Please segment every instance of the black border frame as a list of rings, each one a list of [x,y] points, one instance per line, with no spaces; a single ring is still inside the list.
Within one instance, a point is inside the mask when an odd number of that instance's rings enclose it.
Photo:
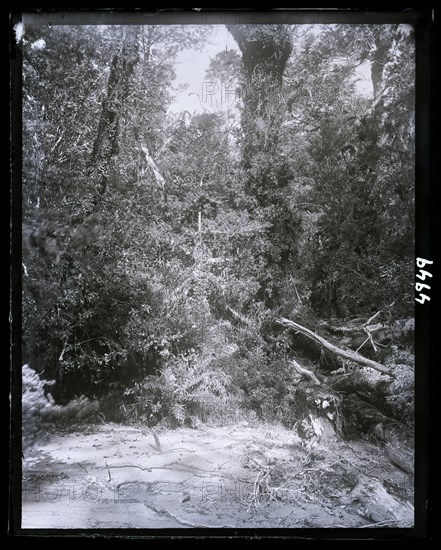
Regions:
[[[369,8],[277,8],[267,11],[251,8],[157,8],[152,9],[96,8],[43,9],[23,8],[10,11],[10,104],[11,114],[10,139],[11,193],[10,237],[12,241],[10,255],[10,358],[12,367],[10,373],[10,394],[12,401],[10,412],[9,535],[16,538],[44,537],[44,543],[54,536],[64,541],[71,537],[112,539],[227,539],[350,540],[431,540],[433,533],[433,495],[430,490],[430,479],[433,466],[433,447],[430,443],[434,434],[430,413],[433,408],[433,374],[434,346],[431,334],[434,318],[434,291],[430,302],[415,305],[416,329],[416,451],[415,494],[415,527],[408,529],[389,528],[385,529],[221,529],[21,529],[21,329],[22,323],[21,300],[21,186],[22,138],[21,134],[22,84],[22,48],[15,43],[13,26],[23,18],[25,24],[133,24],[218,24],[231,25],[241,23],[313,24],[368,24],[407,23],[415,26],[416,33],[416,256],[435,261],[432,237],[434,229],[434,202],[431,198],[435,176],[434,155],[434,91],[435,77],[434,50],[434,10],[430,8],[393,8],[373,11]],[[432,272],[438,267],[434,261]]]

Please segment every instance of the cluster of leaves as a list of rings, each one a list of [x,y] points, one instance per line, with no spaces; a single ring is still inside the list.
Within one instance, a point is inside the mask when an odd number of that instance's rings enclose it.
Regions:
[[[22,435],[23,449],[30,447],[33,443],[38,433],[41,423],[41,419],[50,406],[50,403],[45,394],[44,388],[47,381],[40,379],[38,373],[31,368],[28,364],[24,364],[22,370]]]
[[[30,448],[35,442],[42,427],[42,424],[46,422],[71,422],[76,419],[91,418],[99,409],[99,405],[97,401],[91,401],[86,396],[81,396],[69,402],[68,406],[61,406],[56,404],[49,390],[51,389],[55,381],[49,381],[42,378],[26,363],[22,368],[22,447],[24,451]]]
[[[415,402],[414,398],[415,394],[415,357],[412,349],[401,349],[394,345],[392,351],[387,361],[394,370],[394,379],[388,388],[388,394],[386,401],[391,411],[394,418],[398,418],[409,428],[413,430],[415,419]]]
[[[412,40],[405,31],[389,26],[380,38],[369,28],[352,29],[340,27],[319,34],[295,29],[297,49],[292,54],[288,29],[263,28],[235,29],[242,55],[223,51],[211,60],[206,78],[233,87],[242,85],[240,126],[237,107],[211,102],[203,114],[166,114],[172,97],[176,53],[186,48],[203,45],[204,29],[148,26],[141,28],[28,28],[24,38],[23,166],[24,230],[24,357],[57,381],[54,397],[62,403],[79,394],[102,397],[112,389],[125,419],[193,425],[201,414],[201,402],[207,397],[221,400],[233,394],[265,420],[278,419],[291,424],[295,378],[289,365],[290,341],[271,321],[277,315],[307,315],[312,311],[322,316],[364,315],[395,300],[395,314],[405,314],[413,285],[413,151]],[[357,93],[355,76],[359,63],[375,62],[375,102]],[[411,391],[398,389],[390,398],[390,407],[402,408]],[[384,70],[377,71],[380,52]]]
[[[207,404],[226,402],[231,388],[231,379],[221,370],[216,368],[211,357],[203,359],[193,349],[189,354],[181,355],[177,357],[171,356],[157,375],[151,375],[133,385],[125,390],[121,407],[124,412],[123,416],[125,421],[142,422],[152,426],[160,422],[175,427],[184,425],[197,426],[204,417],[205,408]]]
[[[101,395],[109,383],[144,376],[155,369],[165,352],[190,347],[200,338],[200,326],[204,324],[205,306],[199,299],[187,300],[192,273],[194,236],[174,237],[175,210],[167,208],[155,185],[153,175],[140,157],[140,145],[158,149],[163,145],[162,122],[170,97],[168,93],[174,75],[171,61],[177,51],[203,39],[201,31],[197,36],[177,27],[171,37],[160,28],[127,29],[137,39],[144,62],[137,64],[129,82],[119,83],[122,76],[111,72],[116,59],[123,63],[128,55],[120,28],[31,28],[24,37],[24,256],[24,355],[58,381],[54,394],[58,401],[66,402],[76,394]],[[108,110],[111,98],[123,85],[130,88],[129,98]],[[112,142],[109,132],[115,132],[119,148],[106,152],[105,145]],[[104,174],[93,174],[104,165]],[[179,283],[175,277],[176,273],[183,273]],[[94,158],[101,147],[100,159]],[[116,116],[117,125],[110,127]],[[123,45],[117,53],[118,41]]]
[[[301,246],[305,277],[309,281],[310,303],[319,315],[345,317],[380,309],[395,300],[395,315],[412,315],[412,278],[414,247],[413,191],[414,187],[414,87],[409,85],[415,79],[414,54],[410,30],[394,26],[380,28],[356,28],[338,27],[327,29],[315,37],[307,33],[299,38],[301,54],[291,58],[286,75],[288,100],[292,117],[287,126],[287,131],[298,147],[292,160],[298,194],[305,208],[302,215],[304,232]],[[376,100],[357,94],[356,69],[363,63],[366,71],[366,60],[370,60]],[[382,71],[376,75],[377,59],[380,54]]]
[[[242,403],[245,408],[256,412],[258,418],[266,422],[280,422],[287,426],[292,427],[296,421],[295,391],[297,382],[289,363],[261,349],[248,352],[245,356],[239,358],[236,363],[237,371],[233,381],[242,398]]]
[[[267,309],[263,303],[255,303],[246,314],[238,312],[232,308],[229,309],[231,318],[227,333],[228,337],[235,347],[234,353],[222,367],[231,377],[233,392],[241,402],[244,409],[254,412],[257,418],[270,422],[278,421],[290,426],[294,423],[295,408],[294,404],[295,384],[295,374],[289,364],[289,338],[286,333],[280,332],[275,335],[275,330],[272,311]]]

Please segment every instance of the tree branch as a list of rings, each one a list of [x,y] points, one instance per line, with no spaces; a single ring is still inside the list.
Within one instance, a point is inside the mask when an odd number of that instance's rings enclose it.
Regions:
[[[291,328],[318,343],[325,348],[337,355],[366,367],[372,368],[384,374],[390,375],[391,373],[390,369],[375,361],[366,358],[360,354],[351,350],[343,350],[310,330],[286,318],[281,318],[276,320],[279,324]]]
[[[293,359],[292,358],[291,363],[291,364],[298,373],[304,378],[306,378],[318,385],[322,385],[320,381],[313,372],[301,366],[298,362]]]
[[[156,164],[152,157],[151,157],[147,147],[143,145],[141,149],[145,156],[146,161],[148,165],[152,171],[155,177],[156,181],[160,186],[162,190],[164,190],[165,182],[165,181]]]

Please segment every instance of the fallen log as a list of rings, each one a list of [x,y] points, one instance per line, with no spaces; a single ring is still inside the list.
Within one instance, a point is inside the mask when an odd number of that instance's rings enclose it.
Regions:
[[[414,473],[415,450],[414,445],[414,434],[412,430],[402,425],[391,425],[391,424],[383,428],[384,438],[384,446],[385,454],[393,464],[403,471],[413,475]]]
[[[368,335],[375,336],[375,340],[380,343],[384,342],[401,340],[410,338],[413,334],[415,330],[415,322],[414,318],[400,319],[390,322],[382,322],[372,323],[373,316],[368,322],[362,325],[346,324],[348,325],[333,325],[326,321],[320,324],[333,334],[347,336],[353,339],[363,339]]]
[[[369,393],[370,401],[384,401],[388,394],[388,389],[390,382],[386,377],[376,371],[371,371],[355,370],[345,374],[336,374],[332,373],[326,377],[325,382],[336,391],[343,392],[347,395],[356,394],[364,394]]]
[[[385,488],[379,480],[366,477],[367,476],[360,476],[357,485],[350,492],[350,493],[341,499],[341,503],[346,506],[350,505],[355,506],[358,513],[367,520],[380,524],[384,522],[391,522],[394,526],[401,527],[412,527],[414,523],[414,507],[410,502],[401,500],[388,493]]]
[[[300,365],[298,362],[293,359],[292,358],[291,363],[296,372],[302,376],[302,378],[303,378],[307,379],[316,384],[319,385],[322,383],[320,381],[317,377],[313,372]]]
[[[385,444],[385,454],[393,464],[402,470],[410,474],[414,475],[414,452],[412,448],[401,441],[397,439],[393,441],[387,441]]]
[[[383,441],[385,437],[378,432],[380,425],[382,433],[387,428],[393,425],[400,425],[400,422],[384,414],[373,405],[364,399],[352,394],[345,397],[342,401],[342,411],[345,421],[345,432],[347,436],[354,437],[360,437],[360,434],[372,434]]]
[[[385,374],[391,375],[390,369],[379,363],[365,357],[358,353],[351,350],[343,350],[317,334],[297,323],[285,318],[280,318],[275,321],[282,325],[292,329],[302,334],[318,343],[326,349],[343,358],[354,362],[363,366],[371,368]]]
[[[383,414],[371,404],[352,394],[342,401],[342,410],[345,420],[345,432],[346,436],[355,437],[360,437],[360,434],[365,434],[374,439],[382,445],[384,445],[384,451],[390,462],[402,470],[410,474],[414,474],[414,451],[411,437],[405,426],[400,422]]]

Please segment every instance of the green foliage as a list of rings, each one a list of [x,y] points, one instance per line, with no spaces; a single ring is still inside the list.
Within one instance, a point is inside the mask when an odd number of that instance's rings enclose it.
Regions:
[[[171,113],[177,53],[187,48],[200,49],[208,32],[201,27],[28,27],[24,38],[23,93],[23,350],[25,360],[56,381],[54,397],[62,404],[79,395],[106,397],[110,416],[136,421],[194,425],[203,415],[203,399],[234,399],[266,420],[292,421],[296,380],[288,361],[293,347],[302,345],[274,324],[276,314],[305,320],[306,326],[313,317],[366,315],[394,302],[392,316],[410,316],[413,301],[414,71],[412,35],[398,27],[338,27],[318,34],[305,27],[239,26],[232,31],[242,52],[222,51],[212,58],[205,78],[242,92],[231,101],[207,104],[204,113]],[[409,371],[402,369],[387,403],[397,416],[405,413],[412,389]],[[357,89],[360,63],[372,63],[375,99]]]
[[[413,188],[414,184],[414,103],[413,99],[415,71],[412,38],[402,29],[391,26],[372,29],[340,27],[320,34],[315,38],[307,35],[303,40],[303,50],[297,58],[292,58],[287,70],[287,87],[292,123],[287,129],[292,139],[299,130],[304,142],[296,141],[298,148],[293,159],[294,180],[304,181],[301,199],[306,209],[302,216],[305,233],[300,248],[313,307],[319,315],[344,317],[377,310],[394,301],[396,315],[407,316],[412,314],[413,294],[412,277],[414,250]],[[355,72],[358,65],[368,59],[375,65],[379,55],[383,69],[375,84],[376,94],[375,102],[357,94]],[[341,54],[343,45],[350,54],[345,59]]]
[[[274,324],[272,320],[272,313],[261,302],[246,314],[230,308],[229,310],[232,315],[232,325],[228,335],[238,348],[231,362],[223,368],[232,376],[232,385],[243,409],[255,412],[258,418],[271,422],[278,421],[291,426],[295,420],[295,405],[294,400],[296,376],[292,368],[289,364],[289,342],[286,334],[274,335]]]
[[[197,426],[203,418],[205,405],[227,400],[231,386],[229,377],[222,371],[214,367],[212,357],[206,358],[192,351],[188,354],[175,357],[170,357],[157,375],[151,375],[125,390],[124,394],[126,402],[122,407],[125,418],[154,425],[161,421],[174,427],[184,425]],[[127,418],[127,410],[131,411]]]
[[[394,378],[388,389],[389,394],[385,399],[390,408],[394,417],[398,419],[411,429],[413,429],[415,420],[415,369],[414,365],[415,359],[414,352],[410,349],[400,349],[396,346],[392,346],[392,352],[388,358],[386,363],[393,368]]]
[[[55,382],[46,380],[40,377],[29,365],[25,364],[22,368],[22,447],[23,451],[28,450],[35,442],[44,423],[51,422],[71,422],[76,419],[91,418],[99,409],[99,404],[95,401],[91,401],[85,397],[81,396],[73,400],[66,406],[62,406],[56,405],[51,393],[47,390],[46,392],[44,387],[52,388]]]
[[[65,402],[77,394],[100,395],[109,382],[144,376],[156,368],[165,349],[185,349],[198,339],[198,327],[204,316],[203,305],[200,317],[192,317],[196,308],[185,300],[185,289],[176,288],[174,275],[181,270],[181,262],[192,263],[194,240],[167,237],[171,229],[164,214],[161,230],[156,230],[156,224],[166,209],[141,158],[133,153],[140,150],[140,141],[153,148],[162,146],[164,116],[170,97],[169,91],[174,74],[171,62],[178,50],[192,43],[197,46],[203,43],[203,33],[178,27],[168,34],[161,28],[148,27],[148,32],[129,28],[125,34],[136,36],[140,44],[139,61],[130,80],[121,84],[110,69],[115,60],[124,64],[127,52],[123,49],[115,58],[121,28],[82,27],[78,33],[64,27],[54,28],[29,28],[24,43],[24,256],[24,355],[57,380],[56,398]],[[118,118],[115,137],[119,147],[109,150],[110,158],[97,157],[95,151],[106,146],[105,129],[95,123],[121,86],[130,92],[127,101],[112,102],[112,115]],[[99,174],[105,160],[110,168],[101,191],[90,173],[90,161]],[[184,269],[182,283],[192,275]],[[169,314],[177,323],[165,322]],[[150,215],[155,206],[158,216]]]
[[[258,418],[268,422],[278,421],[288,426],[292,426],[296,420],[295,397],[295,377],[288,361],[280,359],[277,355],[265,352],[265,348],[261,347],[250,351],[237,359],[235,363],[235,370],[233,380],[233,384],[241,396],[242,406],[256,412]]]
[[[38,433],[41,423],[41,419],[50,406],[50,403],[46,397],[44,391],[44,387],[47,382],[39,377],[37,373],[26,364],[22,367],[22,439],[23,449],[25,450],[32,445]]]

